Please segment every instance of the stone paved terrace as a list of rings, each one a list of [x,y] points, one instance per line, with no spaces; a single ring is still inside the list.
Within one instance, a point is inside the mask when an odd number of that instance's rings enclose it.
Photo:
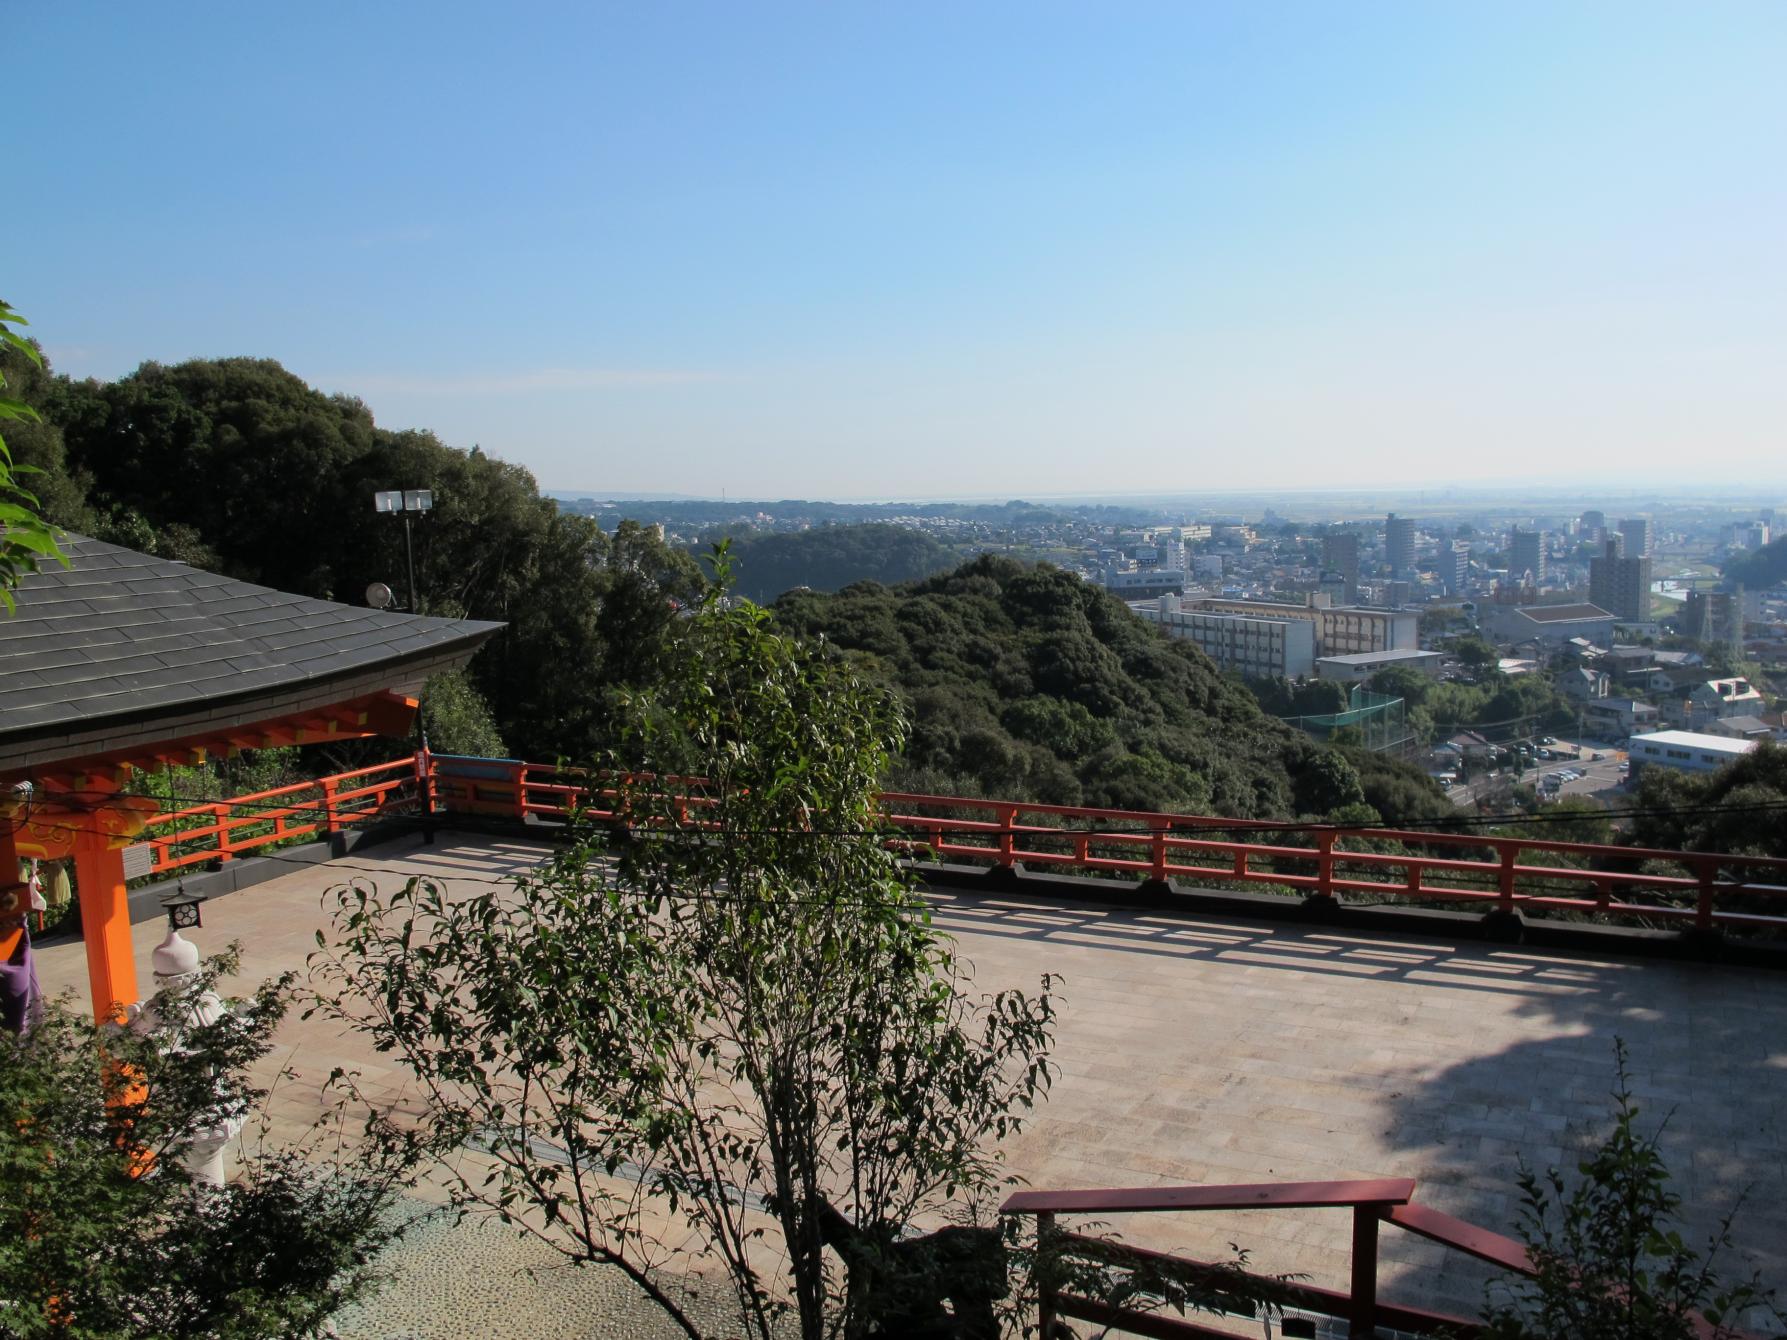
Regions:
[[[1606,1126],[1614,1036],[1626,1039],[1646,1124],[1669,1114],[1664,1146],[1698,1237],[1747,1189],[1737,1228],[1745,1265],[1787,1284],[1787,974],[1647,960],[1596,959],[1469,942],[1371,938],[1316,928],[1214,921],[954,891],[935,895],[938,923],[956,935],[982,989],[1033,985],[1045,970],[1062,977],[1056,1090],[1031,1127],[1008,1147],[1010,1167],[1038,1189],[1398,1176],[1418,1178],[1420,1201],[1503,1233],[1513,1230],[1516,1155],[1553,1163]],[[466,891],[531,865],[543,850],[520,840],[445,835],[431,848],[409,837],[293,873],[208,905],[201,947],[243,940],[245,976],[302,968],[319,926],[321,892],[358,874],[390,887],[411,873],[453,877]],[[1344,1212],[1296,1212],[1138,1217],[1110,1222],[1130,1242],[1217,1257],[1238,1241],[1264,1270],[1301,1272],[1314,1283],[1345,1288],[1349,1225]],[[486,1268],[454,1283],[490,1301],[474,1324],[466,1297],[437,1315],[344,1330],[383,1337],[601,1335],[613,1326],[556,1327],[496,1299],[547,1297],[521,1272],[525,1255],[472,1250]],[[1386,1227],[1382,1297],[1474,1315],[1485,1275],[1471,1262]],[[276,1092],[275,1118],[296,1130],[316,1115],[319,1083],[339,1061],[398,1085],[379,1057],[324,1024],[291,1018],[283,1028],[281,1055],[301,1076]],[[42,947],[39,973],[47,989],[86,988],[79,945]],[[407,1271],[429,1274],[428,1251],[453,1261],[471,1244],[437,1232]],[[154,921],[134,928],[142,969],[163,928]],[[419,1280],[400,1280],[391,1302],[441,1296]]]

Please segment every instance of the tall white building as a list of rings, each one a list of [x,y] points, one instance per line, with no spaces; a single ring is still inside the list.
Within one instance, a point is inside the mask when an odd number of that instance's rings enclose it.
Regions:
[[[1218,613],[1186,606],[1169,593],[1151,605],[1131,605],[1137,614],[1158,626],[1167,636],[1195,643],[1221,668],[1252,678],[1308,678],[1315,674],[1315,627],[1312,621]]]

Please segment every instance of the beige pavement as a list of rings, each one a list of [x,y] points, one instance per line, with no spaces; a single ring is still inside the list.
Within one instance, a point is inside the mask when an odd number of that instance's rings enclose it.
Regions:
[[[1060,975],[1059,1081],[1036,1122],[1008,1146],[1011,1170],[1039,1188],[1403,1176],[1419,1179],[1419,1200],[1502,1232],[1514,1227],[1516,1158],[1567,1162],[1570,1151],[1607,1128],[1613,1037],[1627,1040],[1645,1125],[1669,1117],[1663,1144],[1698,1237],[1747,1189],[1736,1231],[1745,1264],[1787,1284],[1787,1177],[1781,1108],[1787,1089],[1787,974],[1651,961],[1600,960],[1467,943],[1374,939],[1327,930],[1204,920],[953,893],[936,897],[937,922],[957,936],[981,990],[1033,985],[1043,971]],[[207,905],[201,947],[243,940],[245,977],[301,969],[314,944],[324,889],[357,876],[388,886],[413,873],[463,880],[468,891],[534,863],[540,849],[519,841],[445,835],[432,849],[407,839],[290,875]],[[1261,1267],[1344,1288],[1349,1234],[1343,1212],[1298,1212],[1130,1217],[1110,1224],[1131,1242],[1211,1256],[1239,1242]],[[298,1073],[273,1099],[279,1128],[296,1131],[316,1115],[321,1083],[336,1064],[355,1066],[388,1095],[402,1092],[402,1075],[323,1021],[286,1022],[277,1059]],[[1385,1229],[1384,1297],[1475,1313],[1485,1275],[1470,1261]],[[80,947],[65,944],[39,951],[45,987],[86,989]],[[134,930],[142,972],[162,928],[148,923]]]

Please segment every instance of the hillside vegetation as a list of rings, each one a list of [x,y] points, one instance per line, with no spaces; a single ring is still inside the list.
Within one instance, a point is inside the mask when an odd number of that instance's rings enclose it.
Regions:
[[[562,514],[524,469],[480,452],[451,448],[428,431],[384,429],[357,398],[324,395],[270,360],[236,358],[144,366],[110,384],[57,377],[9,351],[0,360],[16,391],[44,416],[12,443],[20,461],[45,471],[33,479],[51,520],[78,533],[289,591],[356,604],[374,580],[406,593],[403,525],[372,510],[375,490],[432,488],[435,509],[413,526],[419,612],[507,622],[509,628],[470,662],[469,677],[489,706],[497,731],[471,731],[456,747],[497,742],[524,756],[589,758],[607,739],[611,689],[649,676],[660,634],[674,615],[672,601],[687,600],[704,587],[696,563],[633,522],[608,535],[590,518]],[[424,704],[437,722],[445,702]],[[465,707],[474,721],[483,720],[474,699]]]
[[[735,591],[759,603],[767,603],[793,588],[804,586],[821,591],[835,591],[863,580],[892,584],[923,578],[955,565],[956,553],[935,539],[913,527],[884,523],[825,525],[799,532],[738,536],[731,545]]]
[[[1373,756],[1329,750],[1265,714],[1244,686],[1226,678],[1193,646],[1163,638],[1114,597],[1061,570],[984,555],[949,573],[894,588],[864,582],[837,593],[797,592],[785,595],[772,607],[783,626],[871,659],[905,697],[912,717],[912,735],[895,781],[901,788],[1149,810],[1215,813],[1238,817],[1324,815],[1365,802],[1386,816],[1407,822],[1450,811],[1442,795],[1412,768]]]
[[[1721,572],[1728,581],[1742,584],[1750,589],[1765,589],[1787,583],[1787,535],[1757,550],[1736,556],[1724,564]]]

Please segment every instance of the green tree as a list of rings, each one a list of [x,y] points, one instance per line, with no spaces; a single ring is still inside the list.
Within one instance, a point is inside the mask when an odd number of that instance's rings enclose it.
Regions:
[[[738,593],[764,603],[799,585],[830,592],[865,580],[889,584],[923,578],[950,566],[956,557],[950,549],[926,533],[907,525],[880,522],[857,525],[822,525],[798,532],[735,538],[732,548]]]
[[[39,497],[18,482],[21,476],[42,472],[40,467],[16,462],[4,438],[0,436],[0,602],[9,614],[16,606],[12,591],[21,577],[36,570],[45,559],[66,562],[55,541],[55,530],[44,518]],[[34,345],[10,327],[28,323],[5,303],[0,301],[0,349],[10,358],[20,357],[33,367],[41,367],[41,356]],[[36,425],[41,418],[31,406],[9,393],[4,365],[0,363],[0,420]]]
[[[1765,742],[1711,774],[1688,774],[1661,767],[1646,767],[1638,778],[1630,839],[1633,845],[1763,856],[1787,856],[1787,826],[1777,820],[1787,801],[1787,745]]]
[[[393,488],[429,488],[435,509],[413,527],[420,612],[501,621],[510,626],[470,667],[469,679],[490,708],[498,736],[529,757],[588,756],[613,741],[609,697],[563,674],[563,666],[598,666],[612,684],[627,685],[648,676],[660,633],[704,586],[695,561],[630,522],[609,537],[593,518],[563,514],[526,471],[482,452],[457,451],[426,431],[386,429],[358,399],[321,394],[271,360],[239,358],[145,365],[113,383],[49,378],[28,366],[20,396],[43,420],[32,446],[53,520],[90,529],[97,538],[302,594],[354,602],[373,580],[404,587],[404,527],[370,512],[373,492]]]
[[[99,1028],[64,1002],[51,1002],[25,1037],[0,1036],[0,1172],[7,1192],[0,1199],[0,1339],[71,1336],[94,1340],[253,1340],[322,1335],[332,1313],[371,1292],[379,1280],[371,1259],[405,1227],[392,1210],[411,1166],[401,1145],[346,1154],[329,1127],[309,1146],[279,1149],[245,1138],[241,1173],[221,1189],[194,1183],[183,1163],[195,1136],[222,1112],[254,1113],[266,1097],[246,1076],[272,1050],[271,1036],[286,1007],[286,983],[264,985],[244,1011],[183,1032],[181,1048],[169,1049],[156,1037]],[[210,961],[196,983],[153,1000],[162,1017],[189,1017],[193,999],[235,966],[233,953]],[[121,1092],[121,1072],[137,1082]]]
[[[502,891],[458,901],[424,879],[387,900],[365,887],[341,891],[334,915],[341,948],[316,964],[336,984],[325,1005],[417,1073],[431,1147],[452,1171],[474,1137],[490,1155],[489,1174],[469,1173],[456,1185],[460,1204],[492,1208],[574,1260],[602,1260],[622,1268],[693,1336],[700,1327],[646,1265],[663,1254],[645,1235],[639,1209],[654,1200],[726,1261],[745,1333],[768,1340],[788,1313],[803,1337],[874,1334],[939,1281],[902,1275],[899,1235],[916,1220],[973,1210],[998,1186],[998,1159],[988,1142],[1014,1131],[1048,1086],[1053,997],[1011,992],[975,999],[948,939],[937,934],[887,840],[875,797],[901,728],[896,700],[833,653],[774,632],[763,610],[713,593],[667,640],[659,685],[621,698],[628,726],[608,804],[627,818],[618,840],[601,824],[543,869]],[[826,1243],[837,1243],[851,1224],[848,1271],[828,1267]]]
[[[1485,1312],[1488,1334],[1495,1340],[1726,1340],[1741,1334],[1742,1312],[1753,1307],[1773,1311],[1773,1296],[1757,1279],[1733,1285],[1722,1281],[1716,1269],[1717,1256],[1732,1246],[1730,1215],[1712,1236],[1704,1256],[1686,1244],[1674,1221],[1680,1206],[1655,1134],[1641,1135],[1635,1126],[1640,1112],[1630,1089],[1624,1044],[1616,1041],[1615,1125],[1604,1144],[1579,1163],[1574,1187],[1556,1167],[1537,1174],[1522,1161],[1519,1179],[1522,1195],[1519,1230],[1536,1272],[1532,1277],[1507,1277],[1492,1285]]]
[[[491,758],[505,757],[505,749],[488,704],[478,692],[464,669],[438,672],[425,683],[420,700],[420,714],[430,748],[435,752]]]
[[[1787,581],[1787,536],[1783,536],[1758,549],[1735,556],[1724,564],[1722,571],[1728,582],[1740,583],[1751,589],[1764,589]]]
[[[1478,634],[1467,633],[1453,640],[1449,648],[1462,665],[1479,675],[1494,669],[1499,662],[1499,655],[1494,646]]]

